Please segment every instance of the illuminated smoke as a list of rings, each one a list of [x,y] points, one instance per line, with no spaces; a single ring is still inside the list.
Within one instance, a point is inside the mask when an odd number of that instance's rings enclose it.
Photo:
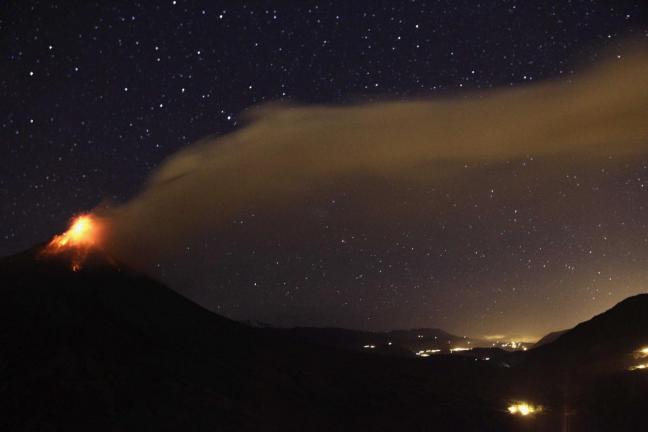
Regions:
[[[528,157],[570,158],[578,163],[610,157],[636,157],[648,151],[648,63],[645,50],[638,50],[600,65],[586,73],[565,79],[517,88],[478,92],[443,99],[401,101],[345,106],[268,106],[255,109],[248,125],[223,137],[205,139],[171,156],[153,174],[141,192],[129,202],[106,211],[112,225],[111,246],[117,255],[135,261],[152,262],[156,255],[177,249],[187,241],[216,227],[223,226],[252,208],[301,206],[300,199],[332,188],[341,178],[359,184],[376,179],[386,179],[393,184],[409,182],[432,185],[452,181],[468,188],[481,183],[478,177],[465,178],[465,162],[494,163]],[[546,172],[547,179],[558,174]]]

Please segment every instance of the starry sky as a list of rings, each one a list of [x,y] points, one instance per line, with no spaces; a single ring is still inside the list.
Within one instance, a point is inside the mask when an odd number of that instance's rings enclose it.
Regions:
[[[253,107],[268,103],[336,105],[416,98],[433,99],[492,89],[514,88],[557,79],[578,81],[580,72],[609,55],[621,57],[626,41],[648,39],[648,8],[643,1],[482,1],[196,2],[174,0],[131,4],[7,1],[0,11],[0,92],[0,255],[18,252],[64,229],[71,215],[107,203],[122,203],[134,196],[162,161],[201,138],[226,134],[246,126]],[[289,209],[247,211],[200,239],[189,239],[175,253],[157,257],[147,270],[212,310],[237,319],[249,319],[281,325],[328,325],[372,329],[435,327],[473,336],[499,334],[532,337],[585,320],[629,295],[644,291],[648,277],[648,231],[646,225],[648,166],[644,158],[614,159],[583,165],[565,160],[541,161],[530,155],[476,168],[486,173],[483,187],[384,184],[371,190],[342,182]],[[431,210],[416,205],[424,196],[444,204]],[[539,174],[549,167],[558,174],[549,181]]]

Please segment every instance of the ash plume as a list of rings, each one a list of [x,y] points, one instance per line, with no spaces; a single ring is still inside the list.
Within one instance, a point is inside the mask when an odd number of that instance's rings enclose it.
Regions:
[[[408,100],[344,106],[265,106],[254,109],[248,125],[230,134],[200,141],[171,156],[154,172],[141,192],[128,202],[104,211],[111,224],[111,246],[116,255],[136,261],[146,261],[161,253],[180,247],[187,240],[229,223],[252,208],[278,208],[302,205],[304,198],[333,187],[339,179],[360,183],[381,179],[394,183],[411,182],[436,186],[450,181],[469,187],[480,182],[478,176],[465,177],[465,162],[496,163],[528,157],[570,158],[584,164],[591,160],[612,157],[634,158],[648,154],[648,57],[645,50],[636,50],[619,58],[615,57],[581,74],[558,80],[513,88],[478,92],[431,100]],[[544,174],[549,178],[555,174],[549,171]]]

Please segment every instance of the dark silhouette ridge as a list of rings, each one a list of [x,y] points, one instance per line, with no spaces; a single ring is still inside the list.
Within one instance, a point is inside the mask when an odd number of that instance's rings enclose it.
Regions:
[[[534,344],[533,348],[536,348],[549,343],[553,342],[569,330],[568,329],[566,330],[554,331],[547,334],[540,339]]]
[[[432,343],[437,338],[457,338],[435,328],[375,333],[336,329],[280,329],[251,327],[214,314],[159,283],[100,252],[89,253],[80,271],[72,271],[66,255],[42,255],[40,247],[0,260],[0,430],[130,431],[153,430],[181,431],[248,430],[432,430],[472,431],[561,430],[568,406],[570,430],[644,430],[642,406],[648,403],[648,375],[626,371],[620,359],[631,360],[633,350],[645,341],[648,295],[635,296],[569,331],[555,341],[523,353],[481,348],[459,354],[415,358],[406,343]],[[527,398],[545,409],[533,418],[518,418],[508,414],[506,407],[513,400]],[[356,348],[356,344],[378,335],[394,345],[369,350]],[[598,356],[587,374],[575,374],[568,384],[565,377],[591,356]]]
[[[540,368],[560,369],[571,373],[588,372],[600,370],[623,370],[631,366],[635,360],[633,356],[635,351],[644,346],[648,346],[648,294],[640,294],[625,299],[607,311],[592,318],[563,333],[552,342],[540,346],[530,351],[524,363]]]

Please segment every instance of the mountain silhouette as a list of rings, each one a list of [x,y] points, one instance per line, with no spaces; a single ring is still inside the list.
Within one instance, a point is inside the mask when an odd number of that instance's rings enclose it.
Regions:
[[[586,373],[598,371],[610,371],[627,369],[637,361],[636,354],[639,349],[648,345],[648,294],[640,294],[625,299],[610,309],[558,335],[553,342],[542,344],[530,351],[524,363],[541,368],[559,369],[569,373],[580,372]]]
[[[553,342],[559,338],[561,336],[569,330],[562,330],[558,331],[550,332],[537,341],[533,346],[533,348],[536,348],[549,343]]]
[[[556,431],[568,422],[571,430],[628,430],[632,426],[644,427],[642,406],[648,402],[647,374],[626,371],[640,345],[647,342],[648,295],[635,296],[567,332],[554,341],[524,353],[487,349],[417,358],[410,350],[440,342],[468,342],[437,329],[419,329],[379,333],[337,329],[251,327],[212,313],[156,281],[98,251],[89,252],[79,270],[73,271],[67,254],[43,255],[41,246],[0,260],[0,431],[78,431],[349,430]],[[531,420],[509,415],[507,405],[513,400],[528,398],[545,409]],[[593,363],[586,378],[573,379],[566,394],[565,377],[585,362]],[[372,342],[382,348],[365,349]]]
[[[90,254],[80,271],[71,271],[66,255],[43,256],[38,247],[29,251],[0,260],[0,323],[1,333],[0,402],[5,412],[0,417],[0,430],[14,430],[19,424],[28,429],[45,430],[57,425],[74,430],[111,430],[115,416],[130,416],[135,408],[146,427],[144,416],[153,416],[152,405],[162,407],[176,403],[181,407],[187,402],[175,397],[172,388],[180,390],[189,385],[185,376],[188,372],[202,373],[205,381],[228,382],[228,372],[218,366],[224,355],[218,346],[225,345],[237,348],[228,353],[227,363],[235,361],[234,355],[245,357],[251,355],[249,345],[237,341],[249,338],[246,326],[211,313],[153,280],[135,272],[99,253]],[[132,401],[142,405],[121,407],[119,401]],[[192,394],[196,397],[203,395],[204,389],[197,388]],[[169,425],[175,424],[173,418],[169,415]]]
[[[515,359],[516,366],[512,368],[511,393],[527,395],[536,400],[545,401],[556,416],[562,417],[559,430],[580,431],[629,431],[648,430],[648,418],[645,414],[645,407],[648,403],[648,374],[641,370],[630,370],[633,366],[648,362],[648,358],[639,351],[648,344],[648,294],[640,294],[623,300],[612,308],[560,334],[555,340],[532,349]]]
[[[96,251],[88,255],[79,271],[73,271],[65,254],[43,255],[40,247],[0,260],[0,430],[130,431],[153,430],[339,430],[415,428],[432,414],[438,426],[470,430],[495,418],[501,423],[509,422],[497,404],[483,402],[482,391],[468,392],[458,398],[461,403],[447,404],[442,388],[457,380],[473,381],[477,372],[467,360],[438,373],[421,359],[374,355],[323,345],[316,341],[318,336],[297,336],[291,331],[250,327],[210,312],[159,283]],[[474,415],[464,416],[466,409]]]

